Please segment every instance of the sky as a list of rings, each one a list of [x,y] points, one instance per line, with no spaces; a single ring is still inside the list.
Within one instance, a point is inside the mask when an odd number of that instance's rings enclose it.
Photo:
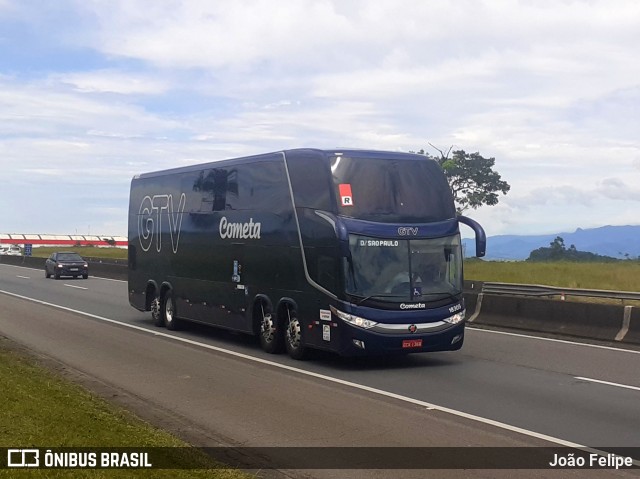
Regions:
[[[606,225],[640,225],[640,3],[636,0],[573,1],[441,0],[204,0],[200,1],[76,0],[0,0],[0,233],[127,235],[129,181],[138,173],[296,147],[377,149],[401,151],[460,149],[495,158],[495,168],[512,190],[495,205],[465,212],[483,225],[488,235],[556,233]]]

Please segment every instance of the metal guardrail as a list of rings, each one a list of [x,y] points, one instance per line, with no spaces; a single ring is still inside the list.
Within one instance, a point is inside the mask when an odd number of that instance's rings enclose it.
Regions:
[[[576,296],[625,300],[635,300],[640,301],[640,292],[633,292],[606,290],[595,290],[568,288],[542,285],[535,285],[504,283],[485,282],[482,287],[482,293],[489,294],[499,294],[529,296]]]

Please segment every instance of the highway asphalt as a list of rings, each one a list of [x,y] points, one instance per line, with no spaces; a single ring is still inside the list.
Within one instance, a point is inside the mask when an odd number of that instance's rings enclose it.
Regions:
[[[168,428],[199,445],[286,446],[462,447],[579,446],[605,450],[615,447],[640,447],[640,350],[581,343],[469,328],[462,351],[391,358],[347,359],[321,353],[303,362],[264,353],[251,337],[194,325],[176,333],[152,326],[150,316],[128,306],[126,282],[91,277],[87,280],[45,279],[43,271],[0,264],[0,335],[64,365],[98,389],[117,391],[111,395],[146,418]],[[591,470],[519,471],[518,477],[582,477],[635,477],[632,471]],[[507,471],[449,471],[432,477],[514,477]],[[332,470],[308,472],[314,477],[345,477]],[[406,477],[427,477],[424,472],[406,471]],[[378,471],[378,476],[368,473],[361,477],[390,477],[387,471]]]

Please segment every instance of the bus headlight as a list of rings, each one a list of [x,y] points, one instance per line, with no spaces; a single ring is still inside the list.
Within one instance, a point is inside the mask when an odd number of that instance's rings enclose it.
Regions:
[[[364,318],[343,312],[332,306],[330,306],[332,313],[340,319],[349,323],[355,326],[365,329],[369,329],[377,325],[379,323]]]
[[[443,320],[444,321],[451,324],[457,324],[464,320],[465,316],[465,310],[463,310]]]

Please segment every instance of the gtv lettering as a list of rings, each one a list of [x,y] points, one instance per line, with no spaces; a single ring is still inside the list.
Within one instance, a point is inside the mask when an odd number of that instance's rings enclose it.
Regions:
[[[167,220],[169,224],[169,233],[171,241],[173,253],[177,253],[184,210],[186,203],[186,195],[182,192],[177,209],[174,208],[173,194],[163,195],[145,196],[140,205],[138,217],[138,227],[139,239],[141,247],[145,252],[150,249],[155,240],[156,251],[161,252],[162,244],[163,218]]]
[[[415,236],[417,235],[419,230],[418,227],[399,227],[397,231],[399,236]]]

